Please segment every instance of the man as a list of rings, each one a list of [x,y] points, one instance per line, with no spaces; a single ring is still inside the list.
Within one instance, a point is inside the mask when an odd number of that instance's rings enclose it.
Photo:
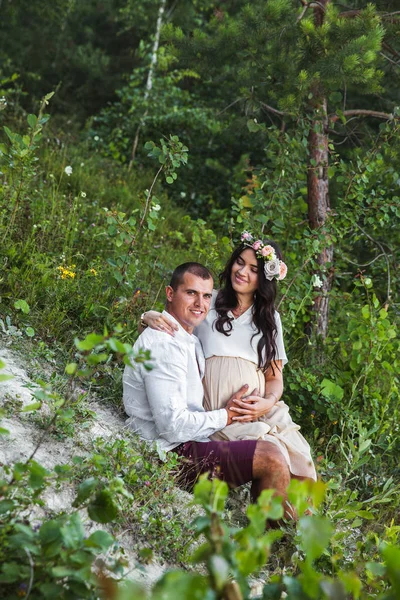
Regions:
[[[275,489],[279,495],[286,497],[286,489],[290,481],[290,472],[282,453],[275,445],[267,441],[255,440],[231,441],[209,441],[209,436],[231,424],[236,413],[230,410],[234,405],[234,398],[240,398],[247,392],[247,386],[243,386],[229,401],[225,408],[206,412],[202,406],[203,397],[202,378],[204,370],[204,358],[200,344],[193,331],[205,318],[209,310],[212,294],[213,280],[209,271],[198,263],[185,263],[175,269],[170,284],[166,289],[166,311],[170,320],[176,322],[178,329],[174,337],[148,327],[140,336],[134,346],[136,352],[142,349],[151,351],[153,369],[147,372],[143,365],[133,368],[126,366],[123,381],[124,392],[123,399],[126,412],[129,416],[128,425],[144,439],[155,442],[160,451],[173,451],[187,459],[190,470],[190,477],[193,481],[200,473],[210,471],[234,487],[252,480],[252,494],[255,499],[263,489]]]

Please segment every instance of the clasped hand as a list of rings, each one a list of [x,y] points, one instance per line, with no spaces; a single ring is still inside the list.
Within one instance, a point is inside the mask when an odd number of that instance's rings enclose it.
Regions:
[[[256,387],[250,394],[246,395],[248,390],[248,385],[244,385],[230,398],[226,406],[229,416],[229,424],[232,422],[250,422],[255,421],[270,411],[276,402],[276,397],[267,398],[261,397],[258,389]]]

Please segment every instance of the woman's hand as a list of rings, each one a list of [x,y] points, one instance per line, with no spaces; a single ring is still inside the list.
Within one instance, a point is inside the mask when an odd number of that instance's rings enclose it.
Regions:
[[[145,312],[142,319],[144,323],[154,330],[162,331],[169,334],[169,335],[174,336],[176,331],[178,330],[178,326],[173,322],[166,317],[162,313],[152,310]]]
[[[255,389],[250,395],[241,399],[237,398],[233,399],[234,406],[230,406],[230,410],[235,412],[239,415],[234,417],[233,416],[232,421],[245,422],[249,422],[258,420],[262,416],[268,413],[277,402],[277,397],[273,394],[268,394],[266,398],[260,396],[259,390]]]

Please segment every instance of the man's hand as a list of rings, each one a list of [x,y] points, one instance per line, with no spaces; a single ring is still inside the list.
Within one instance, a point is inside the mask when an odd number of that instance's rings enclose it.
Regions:
[[[228,414],[228,418],[227,425],[229,425],[233,422],[233,418],[236,417],[236,413],[232,409],[236,407],[235,401],[240,401],[245,397],[248,391],[248,384],[244,384],[237,392],[236,391],[228,401],[225,407]]]
[[[248,422],[255,421],[270,411],[277,401],[277,397],[273,394],[268,394],[267,398],[261,397],[258,389],[254,389],[249,396],[238,397],[236,393],[232,399],[232,405],[229,410],[235,414],[232,418],[232,422]]]

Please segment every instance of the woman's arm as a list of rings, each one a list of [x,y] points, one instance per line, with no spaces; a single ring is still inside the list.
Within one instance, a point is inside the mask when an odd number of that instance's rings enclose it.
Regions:
[[[139,326],[139,332],[142,333],[147,326],[153,329],[167,333],[172,336],[174,336],[174,332],[178,330],[178,326],[158,311],[150,310],[142,314],[141,319]]]
[[[275,404],[279,401],[283,393],[283,372],[282,360],[274,361],[274,366],[273,370],[271,365],[265,374],[265,398],[271,397],[275,397]]]
[[[238,417],[233,417],[233,421],[245,422],[254,421],[262,416],[267,414],[280,399],[282,395],[283,391],[282,361],[278,360],[274,363],[274,370],[270,367],[265,374],[265,397],[260,396],[258,390],[254,390],[247,398],[233,400],[236,406],[230,409],[238,413]]]

